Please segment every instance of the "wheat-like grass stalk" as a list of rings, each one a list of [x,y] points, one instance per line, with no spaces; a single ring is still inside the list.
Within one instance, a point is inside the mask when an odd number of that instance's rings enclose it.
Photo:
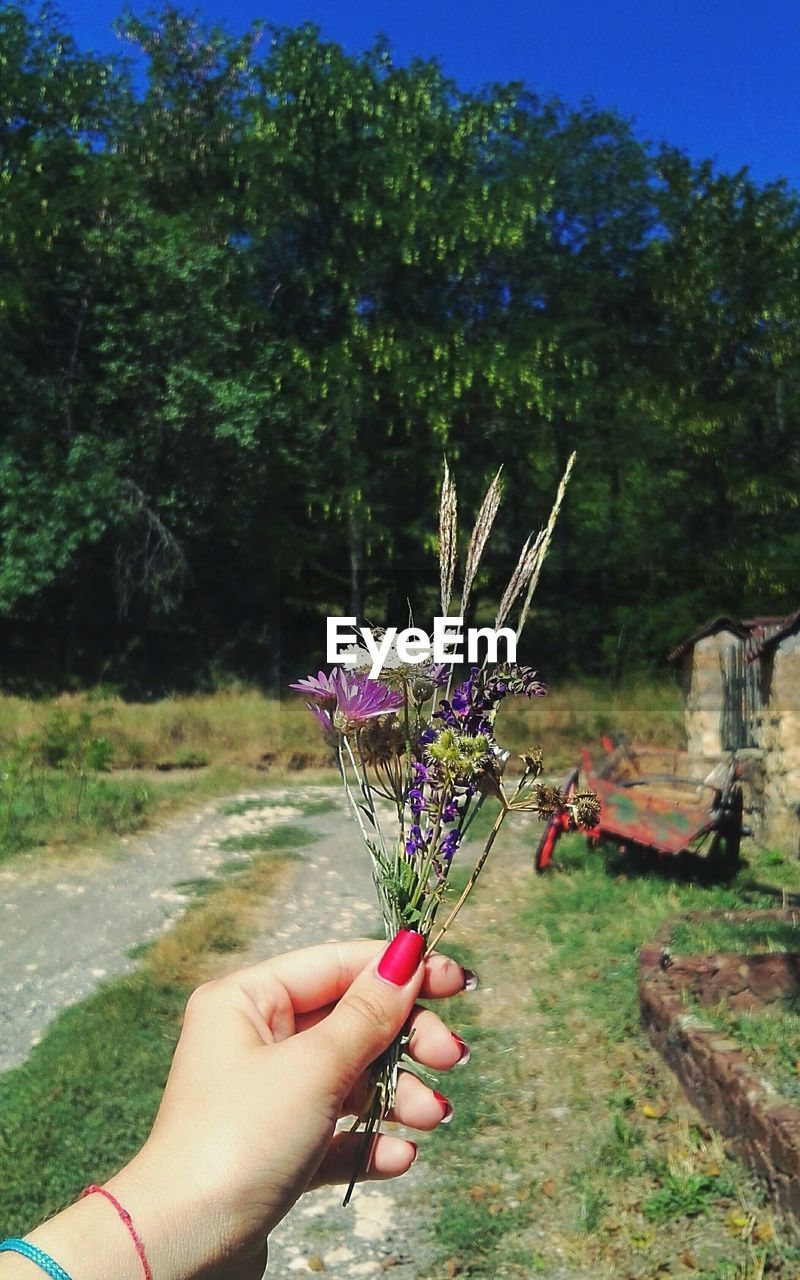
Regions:
[[[457,498],[455,484],[445,458],[440,504],[439,523],[440,588],[442,615],[447,616],[451,598],[456,566],[457,548]]]
[[[515,567],[508,581],[495,616],[495,627],[501,627],[506,620],[515,601],[524,589],[533,566],[539,542],[542,536],[541,532],[534,541],[534,536],[532,532],[524,544]]]
[[[492,529],[502,497],[501,466],[491,482],[485,494],[471,534],[467,555],[461,606],[461,615],[465,617],[468,603],[485,547]]]
[[[549,549],[553,534],[576,458],[576,452],[572,452],[569,458],[557,492],[556,498],[546,526],[536,543],[536,553],[533,557],[525,600],[521,609],[515,637],[519,639],[528,616],[533,595],[539,580],[543,564]]]

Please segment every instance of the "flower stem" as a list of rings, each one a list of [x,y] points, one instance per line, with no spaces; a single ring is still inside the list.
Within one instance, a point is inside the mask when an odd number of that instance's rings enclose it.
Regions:
[[[498,815],[487,839],[484,849],[473,870],[462,893],[445,921],[429,944],[426,952],[426,956],[431,954],[453,922],[466,901],[480,874],[509,809],[506,803]]]

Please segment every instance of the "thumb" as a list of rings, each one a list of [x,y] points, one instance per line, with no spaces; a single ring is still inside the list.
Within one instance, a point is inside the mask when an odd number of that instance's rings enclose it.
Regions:
[[[379,958],[362,971],[331,1012],[312,1032],[326,1061],[333,1062],[337,1083],[346,1095],[359,1075],[383,1052],[400,1032],[410,1014],[422,985],[425,970],[422,960],[425,949],[425,938],[414,930],[401,930]]]

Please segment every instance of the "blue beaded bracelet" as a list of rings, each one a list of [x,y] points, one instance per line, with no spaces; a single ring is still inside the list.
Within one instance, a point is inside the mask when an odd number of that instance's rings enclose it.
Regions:
[[[16,1238],[8,1238],[0,1242],[0,1252],[15,1252],[25,1257],[40,1267],[43,1272],[54,1280],[71,1280],[68,1275],[54,1260],[32,1243]]]

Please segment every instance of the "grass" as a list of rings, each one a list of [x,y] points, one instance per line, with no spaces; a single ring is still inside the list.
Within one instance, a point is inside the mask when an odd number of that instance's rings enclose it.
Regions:
[[[282,878],[286,851],[297,846],[299,828],[272,830],[283,856],[265,856],[225,875],[221,881],[190,884],[196,899],[171,932],[137,951],[141,966],[134,975],[105,984],[93,997],[62,1012],[23,1065],[0,1076],[0,1219],[7,1234],[21,1234],[74,1199],[88,1180],[102,1181],[137,1151],[147,1135],[159,1103],[189,991],[247,944],[264,903]]]
[[[638,952],[668,916],[679,911],[780,905],[784,888],[798,877],[791,866],[754,856],[730,884],[712,885],[687,873],[686,863],[660,864],[607,849],[589,855],[580,836],[562,840],[557,851],[562,870],[536,879],[529,871],[537,825],[501,835],[497,855],[459,925],[481,948],[457,954],[481,975],[478,994],[459,1003],[457,1029],[474,1048],[470,1068],[444,1078],[441,1086],[455,1104],[454,1124],[431,1137],[429,1160],[437,1182],[437,1261],[431,1280],[455,1274],[522,1278],[539,1273],[569,1277],[701,1277],[705,1280],[760,1280],[764,1274],[798,1280],[800,1252],[773,1218],[762,1186],[725,1153],[722,1143],[686,1103],[677,1082],[640,1033],[637,994]]]
[[[795,998],[787,998],[770,1004],[763,1009],[750,1012],[736,1012],[723,1001],[718,1006],[702,1007],[702,1017],[711,1022],[726,1036],[736,1041],[745,1052],[760,1076],[766,1077],[784,1098],[796,1106],[800,1104],[800,1002]]]
[[[720,952],[756,953],[800,951],[800,926],[788,920],[779,921],[750,920],[746,919],[730,920],[709,918],[702,920],[676,921],[670,937],[670,948],[677,954],[696,954]],[[778,867],[785,868],[785,874],[781,879],[787,889],[796,878],[790,866],[783,861],[779,863],[767,862],[771,869]],[[769,905],[780,906],[780,901]]]
[[[623,733],[632,741],[643,746],[679,748],[684,745],[682,692],[673,680],[652,680],[633,682],[616,690],[601,682],[570,682],[553,687],[547,699],[510,699],[503,705],[498,720],[498,740],[511,751],[520,751],[532,743],[542,746],[546,771],[562,771],[575,763],[581,746],[598,746],[601,736]]]
[[[228,837],[220,843],[220,848],[227,852],[246,853],[276,851],[285,851],[306,845],[320,838],[319,834],[297,825],[282,824],[261,831]]]
[[[46,700],[0,697],[0,859],[23,850],[42,849],[67,851],[96,843],[106,836],[131,833],[163,814],[210,795],[253,784],[255,779],[303,770],[321,770],[329,777],[333,760],[301,698],[275,699],[247,687],[232,687],[213,694],[176,697],[150,703],[128,703],[103,689]],[[499,729],[501,738],[515,752],[535,741],[543,746],[548,770],[559,772],[576,759],[580,745],[596,742],[602,733],[622,730],[639,742],[678,747],[682,741],[680,695],[674,683],[640,683],[615,692],[600,684],[572,683],[554,689],[550,697],[503,707]],[[325,812],[325,800],[305,812]],[[242,814],[257,800],[240,801]]]
[[[262,795],[226,802],[219,806],[218,813],[223,816],[243,816],[249,813],[260,812],[271,808],[284,806],[287,802],[284,796],[266,796]],[[300,797],[292,797],[291,806],[299,810],[303,816],[318,816],[336,811],[337,807],[336,801],[328,798],[312,799],[304,799]]]

